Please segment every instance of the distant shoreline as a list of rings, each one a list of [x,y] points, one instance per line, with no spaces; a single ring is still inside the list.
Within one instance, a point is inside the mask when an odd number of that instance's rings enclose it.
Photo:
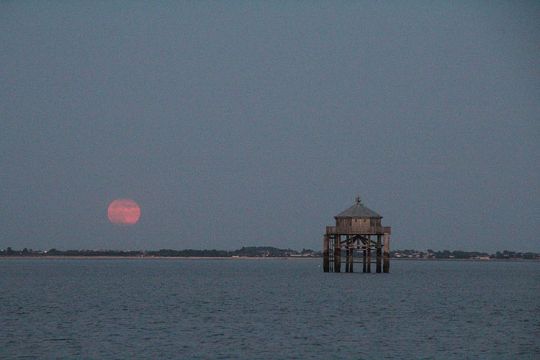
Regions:
[[[394,257],[389,258],[393,261],[395,260],[400,261],[412,261],[416,260],[421,261],[463,261],[486,262],[519,262],[540,261],[540,259],[534,259],[516,258],[502,259],[496,258],[484,259],[462,258],[414,258]]]
[[[201,249],[186,249],[178,250],[170,249],[148,250],[109,250],[105,249],[93,250],[86,249],[72,250],[58,250],[53,248],[48,250],[36,250],[25,248],[18,250],[8,247],[0,250],[0,258],[8,257],[17,258],[101,258],[112,259],[116,258],[133,259],[159,258],[196,259],[259,259],[263,258],[290,259],[323,258],[323,252],[304,248],[300,250],[278,248],[270,246],[245,246],[239,249],[233,250]],[[530,252],[519,252],[506,250],[490,253],[479,251],[446,250],[436,251],[431,249],[425,250],[406,249],[402,250],[397,249],[389,252],[390,259],[401,260],[475,260],[483,261],[495,260],[540,260],[540,253]],[[363,254],[359,253],[355,258],[361,258]]]
[[[71,260],[131,260],[212,260],[296,260],[321,260],[322,257],[295,256],[271,257],[243,256],[233,257],[214,257],[192,256],[183,257],[179,256],[88,256],[84,255],[78,256],[23,256],[15,255],[13,256],[0,256],[0,260]],[[525,259],[521,258],[503,259],[454,259],[432,258],[406,258],[400,257],[398,258],[389,258],[393,261],[455,261],[478,262],[538,262],[540,259]]]
[[[264,260],[277,259],[281,260],[300,259],[323,259],[320,257],[257,257],[253,256],[225,257],[213,257],[191,256],[186,257],[176,256],[87,256],[83,255],[79,256],[17,256],[0,256],[0,260],[5,259],[49,259],[53,260],[64,259],[85,259],[83,260],[91,259],[102,260],[109,259],[118,260],[122,259],[135,260],[156,260],[160,259],[181,260],[247,260],[251,259],[258,260]]]

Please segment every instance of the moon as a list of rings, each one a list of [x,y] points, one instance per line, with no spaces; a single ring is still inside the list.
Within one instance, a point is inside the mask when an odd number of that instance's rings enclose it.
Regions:
[[[139,205],[133,200],[129,199],[116,199],[109,204],[107,213],[109,219],[112,224],[125,225],[134,225],[139,221],[141,213],[141,209]]]

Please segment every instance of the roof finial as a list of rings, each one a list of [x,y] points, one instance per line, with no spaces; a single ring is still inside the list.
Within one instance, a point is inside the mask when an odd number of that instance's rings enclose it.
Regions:
[[[359,195],[356,197],[356,204],[359,204],[357,205],[361,204],[361,199]]]

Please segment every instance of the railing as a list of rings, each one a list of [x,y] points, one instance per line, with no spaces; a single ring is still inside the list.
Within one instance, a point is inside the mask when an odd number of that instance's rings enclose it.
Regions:
[[[326,226],[326,234],[340,234],[344,235],[365,234],[386,234],[384,233],[391,234],[391,227],[387,226],[373,226],[361,227],[343,226],[339,227],[333,226]]]

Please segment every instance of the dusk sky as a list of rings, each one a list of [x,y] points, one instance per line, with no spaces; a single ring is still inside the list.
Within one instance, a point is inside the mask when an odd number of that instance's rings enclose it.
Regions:
[[[253,245],[321,249],[325,226],[334,223],[333,216],[352,205],[359,194],[365,205],[383,215],[383,224],[392,226],[392,248],[540,251],[540,1],[383,2],[379,1],[339,2],[131,2],[74,2],[8,1],[0,4],[0,248],[115,249],[203,248],[232,249]],[[107,205],[119,198],[134,199],[141,207],[140,221],[134,225],[112,225],[107,216]]]

